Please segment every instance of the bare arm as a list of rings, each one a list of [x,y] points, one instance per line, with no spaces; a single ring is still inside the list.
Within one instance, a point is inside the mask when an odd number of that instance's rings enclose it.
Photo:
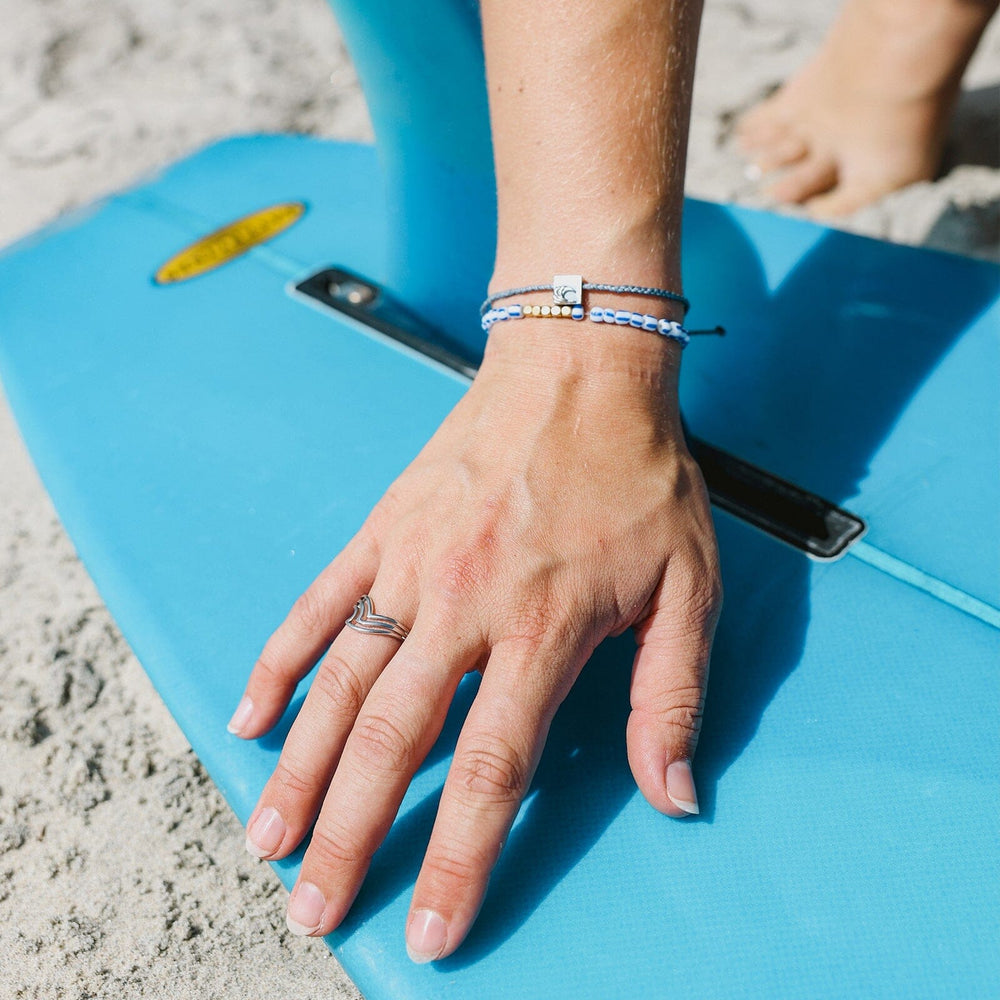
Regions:
[[[499,228],[494,287],[505,287],[568,264],[595,280],[677,288],[680,281],[679,256],[680,216],[694,61],[702,4],[683,0],[551,0],[485,0],[482,9],[498,188]]]

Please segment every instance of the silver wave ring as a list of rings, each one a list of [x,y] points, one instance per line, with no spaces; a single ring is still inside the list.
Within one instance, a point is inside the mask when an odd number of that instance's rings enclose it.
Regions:
[[[391,616],[376,614],[372,599],[366,593],[356,603],[350,617],[346,620],[345,624],[354,630],[362,633],[389,636],[401,642],[407,638],[410,630]]]

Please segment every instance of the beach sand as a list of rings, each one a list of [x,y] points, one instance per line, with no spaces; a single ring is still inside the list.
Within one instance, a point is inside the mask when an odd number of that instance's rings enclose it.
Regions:
[[[243,831],[206,775],[118,632],[66,537],[24,450],[9,412],[0,399],[0,998],[208,997],[345,998],[359,995],[322,943],[293,938],[284,928],[284,892],[268,866],[244,854]],[[364,104],[335,24],[323,0],[54,0],[26,5],[3,0],[0,42],[0,244],[7,243],[70,208],[109,192],[219,136],[258,131],[302,131],[347,138],[371,137]],[[836,8],[831,0],[708,2],[699,61],[688,175],[690,194],[760,204],[730,141],[733,121],[813,52]],[[939,180],[900,191],[844,223],[858,232],[997,259],[1000,194],[1000,24],[994,23],[969,72],[945,172]]]

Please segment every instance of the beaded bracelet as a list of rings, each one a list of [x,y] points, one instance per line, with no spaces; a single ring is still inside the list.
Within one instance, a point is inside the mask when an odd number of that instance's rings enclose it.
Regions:
[[[554,275],[553,284],[526,286],[504,290],[490,295],[482,304],[480,310],[481,316],[486,314],[498,300],[541,291],[552,291],[555,304],[582,304],[582,291],[598,291],[660,298],[679,303],[686,314],[691,306],[689,300],[675,292],[655,287],[583,282],[580,275]]]
[[[683,348],[689,342],[690,334],[679,322],[626,310],[618,310],[611,308],[593,307],[587,312],[582,305],[527,305],[515,304],[510,306],[489,309],[482,317],[482,328],[487,333],[496,322],[532,317],[565,318],[581,321],[587,318],[593,322],[623,326],[628,326],[653,332],[679,343]]]

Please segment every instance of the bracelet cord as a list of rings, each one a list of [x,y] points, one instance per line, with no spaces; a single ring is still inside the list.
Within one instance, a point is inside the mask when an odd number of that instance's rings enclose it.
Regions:
[[[584,282],[581,287],[585,291],[598,291],[619,294],[629,294],[660,298],[680,304],[685,314],[690,310],[690,302],[686,297],[670,290],[647,286],[629,285]],[[484,317],[497,301],[529,293],[548,291],[554,291],[555,286],[550,284],[526,286],[504,290],[488,296],[480,308],[480,315]]]

